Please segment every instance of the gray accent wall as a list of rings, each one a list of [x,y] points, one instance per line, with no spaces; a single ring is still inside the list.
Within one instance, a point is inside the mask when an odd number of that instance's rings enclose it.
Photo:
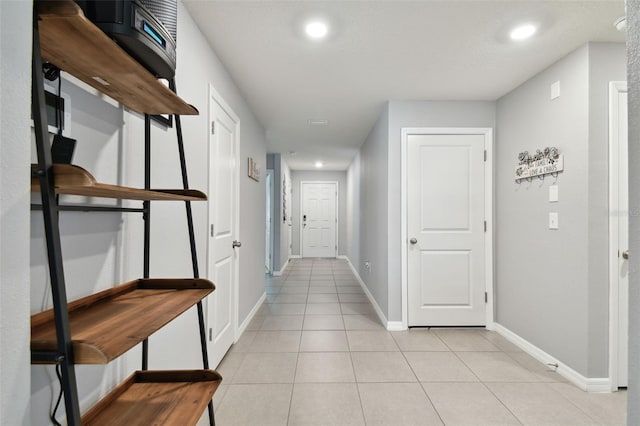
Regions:
[[[640,238],[640,166],[640,101],[640,0],[627,0],[627,20],[628,26],[627,35],[628,63],[627,67],[628,79],[629,135],[629,201],[630,221],[629,238],[630,242],[629,277],[629,363],[628,386],[627,424],[632,425],[640,424],[640,406],[637,402],[640,398],[640,302]]]
[[[495,128],[495,101],[390,101],[389,106],[388,149],[388,205],[388,272],[388,321],[402,321],[401,278],[402,271],[401,256],[401,223],[401,129],[405,127],[431,127],[450,128],[454,127]]]
[[[388,227],[388,166],[389,120],[389,107],[387,103],[373,128],[360,150],[360,212],[361,216],[360,225],[360,264],[353,264],[383,313],[388,319],[388,306],[389,286],[387,273],[388,269],[388,242],[389,238]],[[364,262],[370,262],[371,266],[370,270],[365,269]]]
[[[360,266],[360,225],[361,221],[360,198],[360,154],[358,153],[350,165],[347,171],[347,177],[346,200],[347,205],[346,218],[346,255],[354,267]]]
[[[401,217],[401,130],[405,127],[452,127],[495,128],[495,102],[485,101],[390,101],[385,107],[372,131],[360,149],[360,213],[361,217],[360,234],[360,261],[357,269],[388,321],[402,321],[402,304]],[[365,262],[371,262],[371,272],[364,267]]]
[[[496,299],[496,321],[586,377],[606,377],[608,372],[608,87],[610,80],[624,80],[624,45],[588,44],[573,52],[498,100],[497,104],[495,261]],[[526,150],[532,153],[547,146],[556,146],[565,157],[565,170],[556,178],[535,179],[531,182],[515,183],[514,174],[518,153]],[[548,203],[548,187],[554,183],[559,187],[559,203]],[[559,230],[548,230],[548,212],[559,212]],[[550,100],[550,85],[560,80],[560,98]]]
[[[300,229],[301,193],[301,182],[325,181],[338,182],[338,237],[336,242],[338,245],[338,255],[347,255],[347,173],[344,171],[307,171],[293,170],[291,173],[291,179],[292,183],[291,192],[292,211],[291,215],[292,233],[292,254],[300,256],[302,252],[301,248]]]
[[[0,358],[0,425],[26,426],[32,424],[45,424],[47,417],[31,422],[30,409],[31,380],[30,367],[30,296],[29,251],[30,179],[27,171],[30,158],[30,123],[32,16],[32,2],[0,2],[0,115],[2,122],[0,129]]]

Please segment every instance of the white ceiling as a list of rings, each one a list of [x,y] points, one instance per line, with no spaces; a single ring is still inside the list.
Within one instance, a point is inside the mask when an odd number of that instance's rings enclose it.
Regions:
[[[280,153],[293,170],[313,169],[314,161],[322,160],[329,170],[345,170],[365,140],[387,100],[496,100],[557,60],[588,41],[624,42],[624,35],[613,27],[614,20],[624,14],[624,1],[577,1],[571,0],[539,1],[428,0],[418,1],[222,1],[184,0],[185,5],[217,54],[227,68],[267,132],[268,152]],[[302,24],[311,17],[323,17],[330,25],[330,36],[322,42],[311,42],[303,36]],[[539,33],[527,42],[515,43],[508,40],[508,32],[514,24],[531,21],[541,26]],[[327,119],[328,126],[309,126],[309,119]]]

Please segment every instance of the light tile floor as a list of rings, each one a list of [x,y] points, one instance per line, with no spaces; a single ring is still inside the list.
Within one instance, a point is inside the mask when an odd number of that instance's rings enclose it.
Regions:
[[[626,417],[626,392],[591,394],[583,392],[497,334],[481,329],[439,329],[386,332],[346,261],[322,259],[308,260],[293,260],[285,276],[266,279],[267,300],[238,342],[230,350],[218,368],[223,377],[223,383],[215,394],[216,422],[217,426],[238,425],[475,425],[624,425]]]

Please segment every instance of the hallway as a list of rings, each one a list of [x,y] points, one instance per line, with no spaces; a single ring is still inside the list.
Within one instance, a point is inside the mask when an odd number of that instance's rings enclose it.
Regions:
[[[626,416],[626,392],[607,394],[589,394],[581,391],[495,333],[479,329],[454,330],[447,329],[389,332],[384,329],[346,261],[330,259],[293,259],[284,276],[269,278],[266,282],[267,300],[236,345],[232,347],[218,368],[224,379],[214,398],[217,425],[484,425],[507,424],[582,425],[591,424],[624,425]]]

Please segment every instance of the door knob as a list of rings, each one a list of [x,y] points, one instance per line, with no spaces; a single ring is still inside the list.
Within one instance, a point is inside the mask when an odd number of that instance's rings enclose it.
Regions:
[[[232,248],[238,248],[242,246],[241,242],[240,242],[236,240],[235,239],[232,243]]]
[[[415,238],[411,238],[409,242],[413,245],[417,244],[418,242],[419,241]]]
[[[629,260],[629,252],[630,251],[626,250],[624,251],[623,251],[622,255],[623,259],[627,260],[628,258]]]

